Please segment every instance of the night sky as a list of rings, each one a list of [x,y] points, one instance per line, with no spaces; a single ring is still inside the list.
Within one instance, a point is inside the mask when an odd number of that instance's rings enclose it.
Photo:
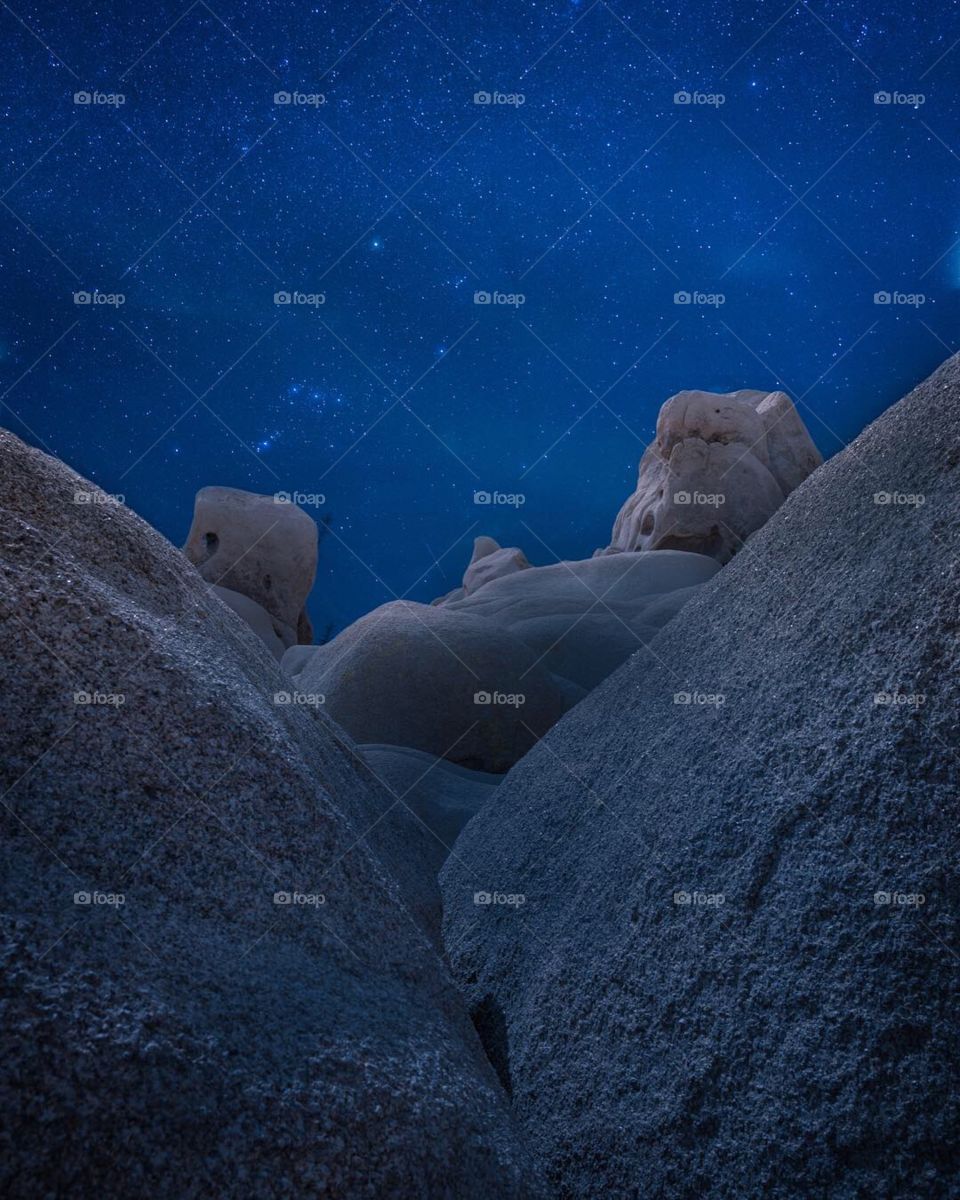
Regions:
[[[182,546],[201,485],[323,493],[330,521],[310,610],[320,633],[399,595],[427,601],[457,585],[477,533],[522,546],[533,563],[588,556],[606,542],[664,398],[680,389],[784,388],[794,397],[825,456],[837,450],[957,347],[960,277],[960,9],[949,2],[665,3],[594,2],[378,3],[82,3],[17,1],[0,7],[3,40],[0,372],[1,424],[69,462]],[[524,494],[523,507],[475,505],[476,490]],[[522,294],[524,304],[475,304],[475,292]],[[279,291],[324,295],[324,304],[275,304]],[[74,292],[123,295],[123,305],[74,303]],[[923,295],[924,303],[875,304],[875,292]],[[724,304],[675,304],[675,292],[722,296]],[[322,97],[322,103],[275,104],[280,92]],[[877,91],[917,99],[878,105]],[[507,102],[475,103],[475,93],[497,93]],[[98,103],[75,103],[76,92],[99,93]]]

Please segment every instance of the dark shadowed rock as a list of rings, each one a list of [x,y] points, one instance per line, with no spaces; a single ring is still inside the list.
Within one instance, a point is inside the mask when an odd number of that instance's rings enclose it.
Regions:
[[[2,1030],[0,1044],[0,1099],[5,1115],[0,1189],[8,1196],[317,1197],[526,1196],[525,1169],[498,1084],[448,977],[408,907],[385,845],[372,838],[400,809],[356,761],[341,732],[314,708],[273,703],[285,683],[266,649],[168,542],[63,465],[0,433],[0,619],[4,649],[2,718]]]
[[[512,772],[458,840],[443,873],[447,952],[526,1134],[560,1197],[639,1196],[677,1200],[941,1197],[960,1195],[960,1020],[958,691],[960,460],[960,360],[954,358],[807,480],[719,575],[706,584],[664,631],[564,718]],[[476,906],[478,887],[504,899]]]

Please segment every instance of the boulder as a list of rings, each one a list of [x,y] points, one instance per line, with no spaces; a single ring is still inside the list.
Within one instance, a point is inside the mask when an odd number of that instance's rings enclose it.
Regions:
[[[508,770],[583,692],[553,678],[529,646],[480,616],[450,612],[448,608],[396,600],[360,618],[328,643],[306,653],[292,651],[300,672],[292,676],[298,691],[325,696],[325,711],[359,743],[383,743],[414,748],[473,769],[498,773]]]
[[[0,434],[0,605],[5,703],[0,716],[4,837],[0,843],[0,956],[3,962],[0,1102],[6,1115],[0,1189],[6,1196],[258,1196],[526,1196],[535,1191],[500,1089],[458,996],[414,913],[404,862],[424,832],[420,822],[375,782],[344,734],[315,707],[276,700],[285,682],[264,645],[160,535],[61,464],[5,433]]]
[[[473,555],[463,577],[462,586],[466,595],[472,594],[488,582],[532,567],[523,551],[516,547],[503,548],[491,537],[478,537],[475,541]]]
[[[743,390],[726,394],[692,391],[680,392],[664,403],[658,418],[656,438],[641,458],[637,487],[617,516],[609,548],[601,553],[672,548],[706,554],[726,563],[773,513],[789,493],[823,461],[787,394]]]
[[[315,579],[318,547],[318,525],[299,507],[278,496],[257,494],[227,487],[214,486],[202,488],[196,495],[193,521],[183,550],[206,581],[244,595],[272,615],[275,633],[286,647],[313,637],[304,606]]]
[[[264,609],[248,597],[228,588],[213,585],[210,590],[244,621],[264,643],[270,652],[279,663],[287,648],[277,631],[277,621]]]
[[[552,674],[569,680],[585,690],[595,686],[635,652],[642,651],[701,585],[721,568],[717,560],[703,555],[666,550],[656,553],[628,553],[533,568],[497,578],[465,597],[443,606],[448,614],[481,617],[529,646]]]
[[[930,1200],[960,1194],[960,1096],[956,1076],[960,1035],[960,827],[956,818],[960,785],[960,358],[954,358],[802,484],[726,568],[705,585],[649,646],[590,694],[520,762],[459,838],[442,874],[447,954],[526,1136],[558,1197],[652,1196],[692,1200],[909,1197]]]

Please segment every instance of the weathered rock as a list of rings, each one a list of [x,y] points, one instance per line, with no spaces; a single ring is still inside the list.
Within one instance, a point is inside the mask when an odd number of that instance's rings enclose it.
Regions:
[[[0,843],[0,948],[4,1021],[0,1038],[0,1102],[6,1115],[0,1185],[6,1196],[258,1196],[527,1196],[526,1169],[498,1086],[442,965],[410,914],[402,862],[423,827],[408,813],[408,841],[376,838],[403,811],[356,760],[341,731],[312,707],[273,702],[283,680],[265,647],[163,538],[58,462],[0,433],[0,622],[4,649],[0,729],[4,837]],[[95,501],[71,503],[80,488]]]
[[[183,551],[208,582],[236,591],[257,603],[275,619],[274,631],[286,647],[313,636],[304,606],[316,576],[318,533],[317,525],[303,510],[286,501],[233,488],[215,486],[202,488],[196,495],[193,522]]]
[[[594,687],[632,654],[642,650],[702,584],[720,570],[717,560],[701,555],[666,550],[658,553],[622,554],[533,568],[492,580],[474,593],[445,605],[445,612],[481,617],[528,644],[549,671],[586,689]]]
[[[804,483],[730,564],[703,588],[651,644],[577,706],[513,771],[460,837],[443,873],[447,952],[529,1140],[559,1197],[651,1196],[692,1200],[909,1197],[930,1200],[960,1194],[960,971],[960,824],[960,703],[960,359],[954,358]],[[472,901],[478,888],[526,900],[478,908]]]
[[[499,773],[509,769],[573,702],[569,685],[561,685],[537,660],[539,655],[504,629],[471,614],[452,614],[448,608],[397,600],[374,610],[348,627],[332,641],[305,654],[295,650],[283,664],[286,671],[294,660],[301,669],[293,677],[299,691],[325,696],[325,711],[360,743],[383,743],[411,747],[474,769]]]
[[[516,547],[503,548],[491,537],[478,537],[475,541],[473,555],[463,577],[462,586],[466,595],[474,593],[481,587],[495,579],[531,568],[530,564],[522,550]]]
[[[668,400],[659,413],[656,438],[642,455],[636,491],[627,499],[615,522],[610,546],[604,553],[639,550],[680,549],[706,554],[725,562],[760,528],[786,497],[823,460],[787,394],[743,390],[726,394],[684,390]]]

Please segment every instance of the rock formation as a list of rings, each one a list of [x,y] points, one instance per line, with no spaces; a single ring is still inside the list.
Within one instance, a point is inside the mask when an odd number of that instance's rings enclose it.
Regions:
[[[314,581],[317,563],[318,531],[316,523],[301,509],[284,499],[219,486],[202,488],[196,495],[194,517],[183,551],[208,582],[243,595],[270,615],[273,631],[285,647],[312,640],[312,632],[304,606]],[[245,606],[243,611],[236,609],[245,620],[251,610]],[[254,615],[258,628],[263,623]]]
[[[582,689],[553,677],[528,645],[479,616],[449,613],[448,608],[398,601],[383,605],[352,624],[329,643],[305,651],[295,647],[282,662],[300,692],[324,695],[326,712],[361,743],[383,743],[414,748],[474,769],[496,773],[506,771],[583,694]]]
[[[289,686],[260,642],[162,537],[55,460],[0,433],[0,620],[4,649],[1,730],[4,839],[0,842],[4,1021],[0,1051],[0,1098],[6,1118],[0,1188],[8,1196],[314,1197],[404,1196],[525,1197],[535,1192],[496,1078],[441,963],[414,918],[404,862],[425,834],[421,823],[375,781],[341,731],[318,708],[291,700]],[[306,568],[295,587],[277,578],[268,591],[280,614],[295,619]],[[213,527],[224,543],[234,536],[227,522]],[[75,505],[80,489],[105,502]]]
[[[667,400],[659,413],[656,437],[641,458],[637,487],[617,516],[608,552],[671,549],[695,551],[726,562],[781,504],[787,495],[823,461],[789,397],[782,393],[743,390],[726,394],[684,390]]]
[[[929,1200],[960,1194],[960,1097],[956,1083],[960,1022],[960,948],[957,799],[960,794],[960,358],[954,358],[800,486],[733,561],[705,585],[650,645],[594,691],[515,768],[461,835],[444,869],[445,936],[451,963],[524,1130],[558,1197],[638,1196],[687,1198],[914,1197]],[[793,458],[768,452],[771,464],[786,480]],[[478,888],[503,899],[477,906]]]
[[[673,617],[703,583],[720,569],[716,560],[703,555],[666,550],[657,554],[629,553],[537,567],[497,578],[459,600],[451,601],[443,609],[452,616],[482,617],[494,627],[528,645],[549,671],[587,690],[595,686],[632,654],[643,650],[665,623]]]

